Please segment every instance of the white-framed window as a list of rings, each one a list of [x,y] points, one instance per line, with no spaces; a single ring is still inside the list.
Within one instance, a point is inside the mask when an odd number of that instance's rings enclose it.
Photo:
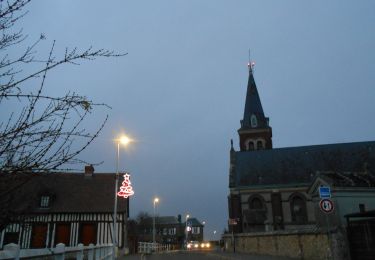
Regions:
[[[50,205],[50,196],[46,195],[42,195],[44,196],[41,196],[40,201],[40,207],[43,208],[48,208]]]
[[[163,235],[167,235],[168,231],[168,229],[167,228],[163,228]]]
[[[192,234],[200,234],[200,227],[192,227]]]
[[[246,147],[246,150],[251,151],[255,150],[255,144],[254,140],[250,139],[247,139],[245,143]]]
[[[175,235],[176,233],[176,228],[169,228],[169,235]]]

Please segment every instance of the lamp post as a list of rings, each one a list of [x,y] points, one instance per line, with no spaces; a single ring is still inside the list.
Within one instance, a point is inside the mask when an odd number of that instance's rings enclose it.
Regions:
[[[159,198],[155,197],[153,201],[153,207],[154,211],[153,218],[153,249],[154,249],[156,241],[155,237],[156,237],[155,221],[156,213],[156,203],[160,202],[159,201]]]
[[[116,225],[117,219],[117,194],[118,190],[119,170],[119,164],[120,144],[122,144],[126,146],[131,140],[126,136],[121,136],[120,138],[115,140],[117,144],[117,156],[116,165],[115,186],[115,192],[114,205],[113,226],[113,250],[115,255],[117,255],[116,252],[116,248],[118,247],[117,234],[117,223]],[[126,231],[127,227],[125,226],[125,238],[124,245],[126,251],[127,243],[127,238]],[[127,213],[126,211],[125,218],[127,218]],[[125,208],[127,209],[127,204]],[[125,223],[126,225],[126,220]]]
[[[188,225],[187,225],[189,217],[190,217],[188,213],[186,216],[185,231],[186,234],[185,241],[187,247],[188,239],[188,228],[187,230]]]

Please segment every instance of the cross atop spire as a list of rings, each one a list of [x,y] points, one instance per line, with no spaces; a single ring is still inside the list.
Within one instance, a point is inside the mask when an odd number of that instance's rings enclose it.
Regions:
[[[252,73],[253,71],[253,67],[255,66],[255,62],[251,60],[251,56],[250,49],[249,50],[248,64],[249,72]]]

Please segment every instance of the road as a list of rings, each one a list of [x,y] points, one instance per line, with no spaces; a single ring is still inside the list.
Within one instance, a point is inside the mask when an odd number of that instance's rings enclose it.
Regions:
[[[216,259],[231,260],[238,260],[236,259],[245,260],[288,260],[292,258],[284,258],[268,256],[260,256],[245,254],[240,254],[226,253],[215,251],[175,251],[173,252],[163,253],[147,255],[132,255],[120,257],[118,260],[165,260],[163,259],[170,260],[176,259],[181,260],[212,260]]]

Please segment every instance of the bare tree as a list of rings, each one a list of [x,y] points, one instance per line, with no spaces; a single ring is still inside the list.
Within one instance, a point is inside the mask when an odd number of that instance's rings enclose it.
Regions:
[[[26,46],[23,52],[18,50],[27,43],[30,37],[24,34],[22,30],[16,30],[15,25],[28,13],[24,10],[31,0],[0,0],[0,111],[1,115],[0,126],[0,231],[13,215],[11,202],[14,194],[36,173],[47,173],[66,170],[69,165],[85,162],[76,157],[91,144],[103,128],[107,120],[108,114],[99,124],[97,129],[91,132],[86,130],[83,125],[87,116],[99,107],[110,108],[106,104],[95,103],[91,100],[74,92],[68,92],[62,96],[55,96],[45,95],[47,73],[64,64],[79,64],[80,61],[93,60],[99,57],[116,57],[126,55],[103,49],[95,49],[91,47],[81,51],[76,48],[68,49],[59,57],[55,56],[54,48],[56,43],[52,41],[50,50],[45,53],[46,58],[42,58],[36,50],[40,42],[47,39],[43,34]],[[13,56],[9,53],[20,53]],[[17,106],[16,110],[11,108]],[[12,52],[16,47],[17,51]],[[76,147],[77,143],[82,144]]]

